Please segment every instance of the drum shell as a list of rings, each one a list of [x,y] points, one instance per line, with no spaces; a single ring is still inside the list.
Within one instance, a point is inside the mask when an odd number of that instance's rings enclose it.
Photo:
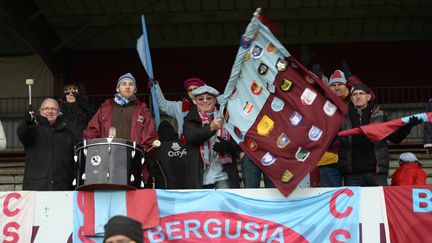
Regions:
[[[79,169],[77,189],[83,190],[102,189],[119,189],[140,188],[142,179],[141,172],[141,161],[144,156],[144,152],[139,145],[135,145],[135,149],[132,141],[121,139],[114,139],[110,140],[105,138],[88,140],[78,145],[76,151],[78,155],[78,163]],[[132,151],[135,151],[134,156]],[[82,175],[85,174],[85,179]]]

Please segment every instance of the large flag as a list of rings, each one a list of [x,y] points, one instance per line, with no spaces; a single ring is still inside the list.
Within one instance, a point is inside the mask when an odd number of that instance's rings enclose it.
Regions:
[[[426,113],[420,113],[389,121],[380,123],[376,123],[365,125],[358,127],[338,132],[338,136],[347,136],[354,135],[363,134],[372,142],[376,142],[384,139],[401,127],[405,125],[409,122],[409,118],[413,116],[424,122],[432,122],[432,112],[428,112]]]
[[[0,192],[0,229],[3,229],[0,233],[0,242],[21,242],[28,243],[32,242],[32,231],[34,216],[34,212],[36,196],[36,193],[27,191],[28,192]]]
[[[80,191],[74,192],[74,207],[73,209],[74,221],[73,242],[102,242],[104,234],[104,226],[112,216],[121,215],[130,217],[142,223],[143,229],[155,227],[159,222],[159,212],[157,203],[156,192],[153,190],[145,189],[143,190],[119,191]]]
[[[332,189],[315,196],[293,199],[283,199],[267,200],[248,198],[227,192],[211,190],[199,190],[184,192],[164,190],[157,190],[157,195],[161,218],[158,226],[144,231],[145,242],[188,242],[192,243],[211,242],[292,242],[296,243],[311,242],[359,242],[360,238],[359,215],[360,187]]]
[[[139,57],[148,76],[150,80],[154,79],[150,50],[147,35],[147,30],[144,15],[141,15],[141,18],[143,33],[137,40],[137,45],[136,47]],[[157,128],[160,122],[160,116],[158,104],[156,94],[156,90],[155,86],[150,88],[151,94],[151,99],[153,106],[154,115],[156,128]]]
[[[227,129],[240,146],[271,179],[278,189],[287,196],[310,171],[315,168],[318,161],[336,135],[342,124],[346,106],[335,94],[312,73],[308,70],[295,59],[290,54],[259,19],[259,13],[256,12],[241,39],[241,43],[232,70],[231,75],[224,92],[221,103]]]
[[[432,242],[432,186],[394,186],[390,187],[383,187],[385,199],[386,212],[388,220],[390,240],[393,243],[420,242]]]

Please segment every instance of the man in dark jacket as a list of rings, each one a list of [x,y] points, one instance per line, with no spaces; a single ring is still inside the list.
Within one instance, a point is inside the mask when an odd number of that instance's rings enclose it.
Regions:
[[[73,161],[73,147],[76,142],[74,134],[68,129],[63,121],[62,116],[59,116],[59,108],[58,103],[54,99],[48,98],[43,101],[40,110],[40,115],[35,115],[33,111],[27,112],[24,119],[17,128],[17,134],[21,142],[24,146],[26,156],[23,186],[23,190],[51,191],[68,190],[72,190],[72,184],[75,173],[75,165]]]
[[[431,122],[427,122],[424,126],[424,148],[426,149],[426,153],[430,156],[432,156],[432,124]],[[426,108],[426,112],[432,112],[432,97],[427,104]]]
[[[184,121],[184,134],[187,142],[188,160],[187,177],[189,188],[239,188],[239,178],[235,156],[234,154],[239,150],[239,146],[231,139],[229,133],[223,126],[223,120],[218,115],[218,110],[216,106],[217,101],[216,98],[220,93],[212,87],[204,85],[196,89],[191,93],[195,98],[194,102],[196,106],[192,107]]]
[[[412,127],[422,122],[412,116],[409,123],[399,129],[385,139],[375,143],[368,140],[368,138],[363,134],[345,137],[340,137],[339,160],[339,167],[344,177],[344,186],[383,186],[388,184],[387,181],[389,166],[389,157],[388,153],[387,140],[396,144],[400,143],[410,132]],[[358,83],[353,85],[351,92],[351,101],[349,104],[349,110],[342,128],[342,130],[346,130],[368,124],[388,121],[388,119],[383,111],[371,101],[371,91],[364,83]]]

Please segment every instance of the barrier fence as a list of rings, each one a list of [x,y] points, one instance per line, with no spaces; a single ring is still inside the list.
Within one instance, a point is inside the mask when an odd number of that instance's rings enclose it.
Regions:
[[[420,86],[418,87],[377,87],[373,88],[376,96],[376,103],[381,105],[391,119],[393,119],[416,113],[423,112],[427,101],[432,97],[432,86]],[[24,114],[28,109],[28,97],[17,97],[15,98],[0,98],[0,118],[4,127],[7,139],[7,151],[20,151],[23,149],[16,135],[16,129]],[[422,143],[423,135],[423,124],[414,128],[411,133],[404,141],[404,143]],[[89,95],[87,99],[97,107],[106,99],[113,96],[104,94],[102,95]],[[168,93],[164,96],[169,100],[180,100],[184,94],[182,93]],[[137,94],[138,98],[145,101],[151,110],[149,94]],[[44,98],[42,97],[33,97],[33,109],[37,109]]]

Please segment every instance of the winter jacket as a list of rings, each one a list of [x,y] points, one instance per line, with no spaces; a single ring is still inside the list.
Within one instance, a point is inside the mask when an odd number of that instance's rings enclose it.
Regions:
[[[148,109],[146,104],[137,100],[136,105],[135,111],[132,118],[131,131],[129,140],[135,141],[146,150],[152,146],[152,142],[158,138],[158,136],[155,127],[154,121],[150,112]],[[90,139],[108,137],[109,135],[109,129],[111,125],[112,111],[114,103],[114,99],[107,99],[100,107],[97,112],[89,122],[86,128],[83,133],[84,139]]]
[[[369,141],[364,134],[344,137],[339,137],[340,144],[339,151],[339,168],[342,174],[352,174],[374,172],[377,174],[388,174],[389,166],[389,159],[387,141],[388,140],[393,143],[398,144],[408,135],[412,128],[408,126],[403,126],[385,139],[374,143]],[[351,102],[349,105],[349,111],[345,117],[345,119],[342,130],[346,130],[363,125],[388,121],[388,119],[383,111],[372,103],[362,110],[363,119],[357,115],[356,107],[355,109]],[[353,156],[353,149],[356,149],[356,154]],[[352,124],[354,120],[357,124]]]
[[[207,140],[214,135],[215,135],[215,131],[210,131],[210,124],[203,126],[199,115],[196,106],[194,106],[185,118],[184,123],[184,134],[186,138],[187,144],[188,159],[187,174],[187,182],[189,188],[203,188],[203,180],[204,164],[201,156],[200,147],[203,142]],[[240,183],[235,154],[232,154],[233,163],[228,163],[224,164],[224,170],[228,175],[228,179],[230,188],[240,188]],[[235,146],[236,144],[232,139],[231,141]]]
[[[426,183],[427,174],[425,172],[418,163],[414,162],[405,162],[396,170],[392,176],[392,180],[391,185],[395,186],[408,185],[425,185]]]
[[[62,100],[60,109],[66,123],[68,127],[75,135],[78,141],[82,141],[82,136],[83,130],[86,128],[87,124],[96,112],[95,107],[86,101],[79,93],[76,97],[76,102],[72,103],[67,102]]]
[[[66,190],[72,190],[72,184],[75,173],[75,164],[73,160],[74,152],[74,144],[77,142],[72,131],[67,128],[62,116],[58,117],[55,123],[51,126],[45,117],[36,116],[37,125],[34,123],[28,124],[23,120],[17,128],[17,134],[19,139],[24,146],[26,157],[23,184],[23,190],[51,191]]]

